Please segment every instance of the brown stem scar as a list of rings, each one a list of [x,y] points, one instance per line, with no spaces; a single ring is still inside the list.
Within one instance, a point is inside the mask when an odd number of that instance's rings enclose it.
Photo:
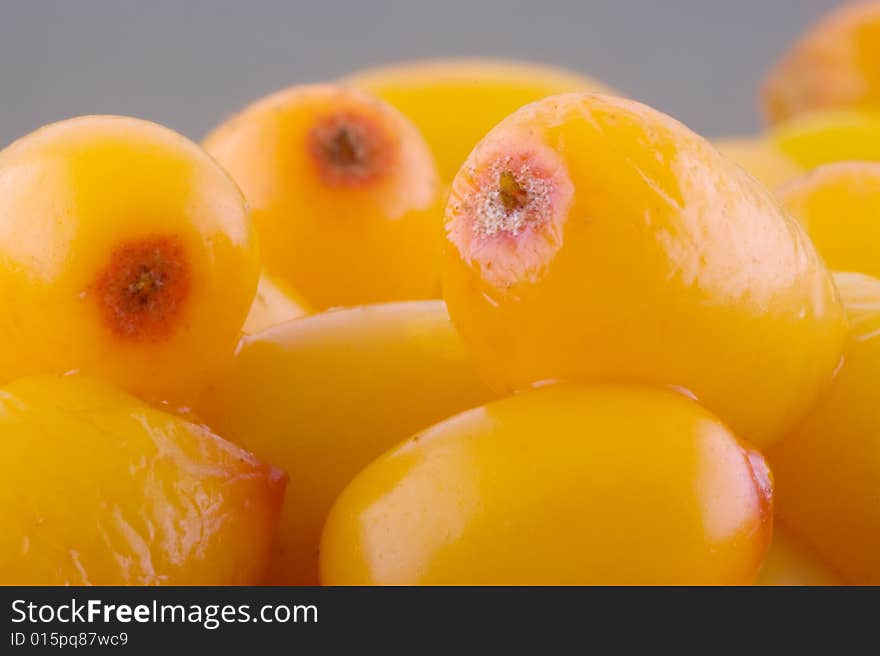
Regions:
[[[177,327],[190,292],[190,271],[184,248],[176,236],[156,236],[122,243],[113,250],[105,266],[97,275],[93,288],[104,324],[118,337],[132,341],[162,341],[170,338]]]
[[[333,114],[319,118],[308,133],[307,148],[322,181],[329,186],[364,186],[383,176],[391,167],[393,157],[394,141],[388,134],[386,128],[370,117],[352,112]]]
[[[338,131],[324,146],[326,157],[335,164],[345,167],[352,167],[363,166],[365,163],[365,153],[363,152],[362,143],[353,136],[351,130],[347,127],[343,126]]]

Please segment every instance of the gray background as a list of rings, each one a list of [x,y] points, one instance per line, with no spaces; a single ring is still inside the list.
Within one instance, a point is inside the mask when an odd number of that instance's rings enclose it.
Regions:
[[[671,114],[709,137],[757,130],[756,88],[765,68],[806,25],[839,2],[824,0],[405,0],[307,2],[271,0],[0,0],[0,140],[3,144],[47,122],[84,113],[126,113],[163,123],[197,139],[233,110],[269,91],[294,83],[329,79],[357,68],[399,59],[428,56],[477,55],[532,59],[579,69]]]

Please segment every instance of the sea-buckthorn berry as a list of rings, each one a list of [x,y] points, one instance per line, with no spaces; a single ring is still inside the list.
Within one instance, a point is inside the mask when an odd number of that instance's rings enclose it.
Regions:
[[[500,390],[518,390],[546,380],[672,385],[688,390],[746,439],[765,447],[783,434],[804,414],[838,365],[845,334],[845,318],[828,271],[799,224],[785,213],[765,187],[680,123],[637,102],[596,94],[565,94],[540,100],[510,115],[481,141],[456,176],[447,206],[443,288],[450,314],[486,379]]]
[[[210,385],[195,410],[214,430],[288,472],[290,478],[277,547],[272,560],[270,578],[273,583],[296,585],[317,583],[317,556],[320,532],[332,502],[352,477],[375,457],[415,432],[446,417],[494,398],[493,393],[481,382],[464,347],[451,324],[444,305],[440,300],[381,304],[330,311],[291,321],[244,339],[229,370]]]
[[[777,196],[785,209],[801,222],[824,260],[832,270],[863,273],[880,278],[880,188],[880,162],[853,161],[830,164],[818,167],[809,173],[792,181],[777,191]]]
[[[320,550],[321,583],[332,585],[367,584],[487,584],[493,585],[631,584],[748,584],[754,581],[770,541],[772,522],[772,480],[761,454],[735,438],[720,421],[689,398],[669,391],[629,387],[586,387],[558,385],[522,393],[454,416],[415,435],[375,460],[355,477],[335,502],[324,529]]]
[[[0,438],[3,444],[0,480],[0,585],[254,585],[263,583],[284,494],[286,475],[200,426],[154,408],[102,382],[80,375],[41,375],[17,380],[0,389]]]
[[[189,404],[198,390],[232,354],[255,291],[260,266],[256,238],[244,200],[234,183],[204,151],[180,135],[153,123],[126,117],[88,116],[49,125],[21,139],[0,152],[0,295],[4,307],[0,328],[0,382],[35,373],[60,373],[76,370],[103,377],[134,394],[177,404]]]
[[[774,123],[798,114],[829,108],[880,107],[880,2],[861,2],[849,2],[825,16],[805,33],[785,54],[769,73],[763,84],[762,99],[766,118]]]
[[[766,452],[778,482],[777,509],[780,519],[807,542],[850,584],[880,585],[880,498],[880,388],[877,383],[880,378],[880,280],[857,273],[836,273],[835,278],[849,316],[850,332],[841,367],[834,381],[799,425],[786,437]]]
[[[204,142],[206,148],[230,173],[248,198],[260,238],[264,262],[270,275],[315,310],[377,302],[434,298],[439,296],[439,259],[444,194],[432,155],[417,129],[393,107],[360,91],[333,85],[306,85],[283,90],[255,102],[212,132]]]

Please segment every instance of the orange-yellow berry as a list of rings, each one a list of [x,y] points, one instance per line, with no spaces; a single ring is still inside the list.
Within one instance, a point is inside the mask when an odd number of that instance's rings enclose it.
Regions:
[[[851,2],[827,15],[799,39],[771,71],[764,82],[762,97],[765,114],[769,122],[776,122],[794,115],[820,109],[839,107],[880,107],[880,2]]]
[[[262,254],[269,273],[283,286],[292,290],[315,310],[375,302],[432,298],[439,295],[439,244],[441,236],[443,194],[432,155],[416,128],[391,106],[359,91],[331,85],[312,85],[289,88],[255,102],[212,132],[204,142],[205,148],[230,172],[248,199],[261,242]]]
[[[880,277],[880,162],[841,162],[822,166],[778,190],[777,195],[784,207],[803,224],[817,249],[831,270],[857,272]]]
[[[49,125],[21,139],[0,152],[0,288],[4,317],[0,324],[0,382],[35,373],[61,373],[75,369],[102,377],[135,394],[178,403],[189,402],[199,389],[232,354],[254,294],[260,265],[256,239],[245,203],[234,183],[206,153],[183,137],[161,126],[132,118],[93,115]]]
[[[856,273],[838,273],[835,277],[849,315],[850,331],[842,366],[832,385],[798,426],[784,439],[766,452],[777,478],[777,510],[782,521],[812,546],[850,584],[880,584],[880,500],[880,390],[877,383],[880,378],[880,280]]]
[[[383,455],[358,474],[336,501],[325,526],[321,546],[321,581],[326,584],[513,584],[748,584],[754,581],[771,538],[771,476],[761,455],[737,440],[719,420],[689,399],[668,391],[622,387],[555,386],[524,393],[462,413],[422,432]]]
[[[94,379],[78,376],[28,376],[0,389],[0,440],[3,444],[0,479],[0,585],[255,585],[263,582],[284,493],[285,475],[199,426],[153,408]]]
[[[624,382],[676,386],[688,390],[745,438],[763,447],[780,437],[804,414],[839,363],[846,322],[829,274],[801,227],[778,207],[770,192],[680,123],[637,102],[595,94],[569,94],[548,98],[521,109],[499,125],[475,149],[456,178],[447,208],[443,291],[452,318],[488,379],[500,389],[521,389],[542,381]]]
[[[437,421],[493,398],[492,392],[479,380],[465,349],[452,326],[441,300],[377,305],[331,311],[295,320],[244,339],[229,370],[212,384],[196,409],[214,430],[289,472],[290,479],[277,545],[273,556],[270,581],[279,584],[317,584],[317,555],[321,529],[333,500],[360,468],[402,439]]]

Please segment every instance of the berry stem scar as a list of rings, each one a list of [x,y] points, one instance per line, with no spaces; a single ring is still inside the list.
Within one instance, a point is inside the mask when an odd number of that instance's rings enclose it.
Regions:
[[[104,322],[114,334],[126,340],[139,341],[161,341],[170,337],[176,327],[190,291],[189,271],[184,249],[175,236],[157,236],[123,243],[114,250],[104,268],[98,275],[94,286]]]
[[[321,180],[329,186],[365,186],[384,176],[392,166],[394,143],[383,125],[368,116],[351,112],[342,112],[319,117],[307,135],[307,148]]]

